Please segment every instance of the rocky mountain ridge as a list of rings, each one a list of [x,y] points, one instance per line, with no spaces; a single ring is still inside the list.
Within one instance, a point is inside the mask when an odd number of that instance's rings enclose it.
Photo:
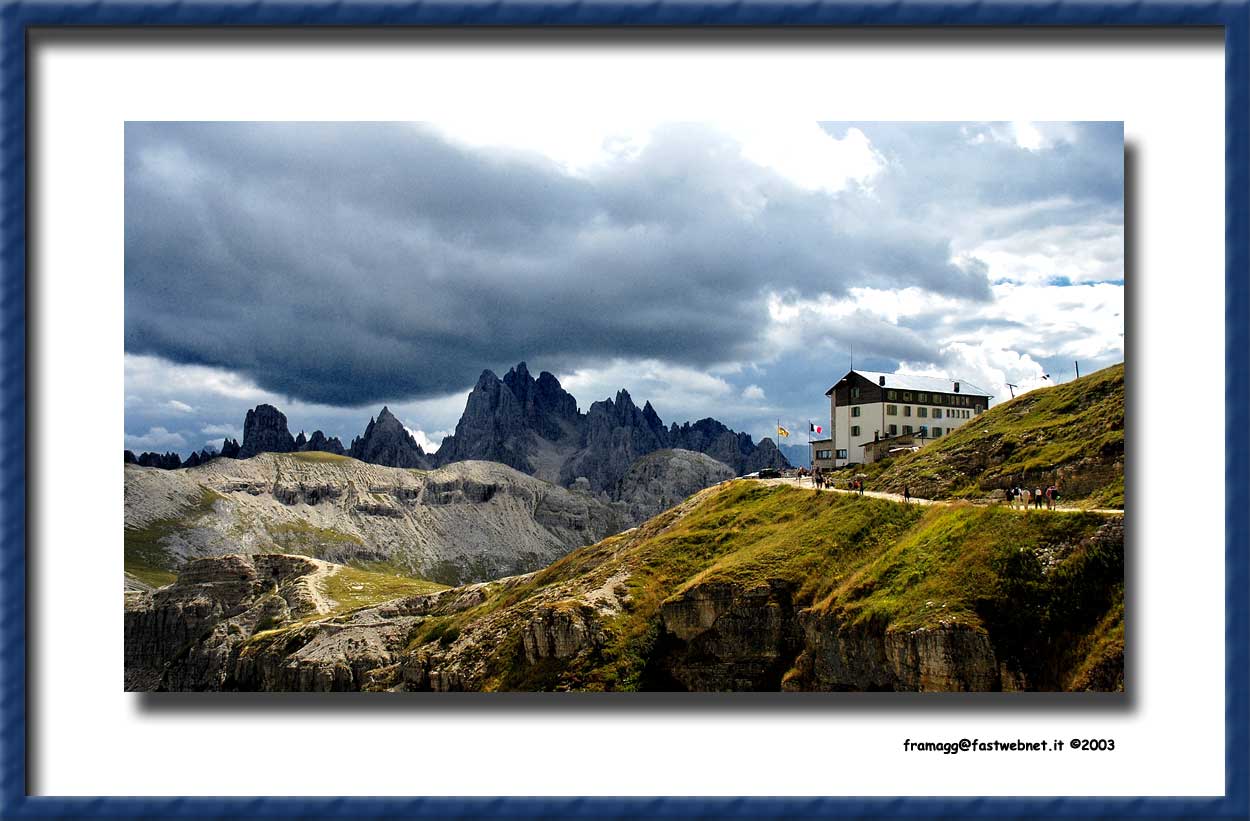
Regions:
[[[649,401],[640,409],[626,390],[617,391],[616,397],[594,402],[584,414],[578,410],[576,401],[560,384],[556,376],[544,371],[535,379],[523,361],[500,378],[487,369],[480,375],[453,434],[446,438],[434,458],[439,465],[470,458],[498,461],[566,487],[584,479],[592,492],[611,499],[618,484],[638,458],[660,450],[677,449],[702,453],[728,466],[736,476],[765,467],[789,467],[789,463],[768,437],[756,444],[749,434],[735,432],[712,418],[666,427]]]
[[[666,427],[649,401],[640,409],[626,390],[618,391],[615,397],[593,403],[585,414],[579,411],[576,400],[549,371],[533,377],[523,361],[500,378],[486,369],[471,391],[454,433],[445,439],[436,453],[427,455],[399,420],[385,406],[348,448],[319,430],[292,437],[285,414],[270,404],[260,404],[246,413],[242,443],[226,439],[219,455],[204,450],[183,462],[176,453],[135,455],[126,451],[126,462],[167,469],[198,466],[218,457],[246,459],[262,453],[322,452],[349,456],[367,463],[394,467],[427,469],[467,460],[494,461],[566,488],[579,483],[605,500],[613,500],[621,481],[638,458],[664,449],[700,452],[728,466],[735,476],[769,467],[790,467],[790,463],[769,437],[756,444],[750,435],[733,431],[712,417]]]
[[[310,453],[264,454],[245,460],[217,459],[193,469],[166,471],[125,466],[126,571],[152,588],[168,583],[189,560],[230,554],[280,552],[366,567],[389,567],[393,571],[451,584],[483,580],[537,569],[575,549],[628,527],[627,510],[586,494],[554,486],[497,463],[466,461],[427,471],[371,465],[339,455]]]
[[[894,690],[898,691],[1123,690],[1123,517],[1080,513],[1040,514],[966,506],[920,507],[856,496],[770,486],[746,480],[703,491],[645,524],[569,554],[541,571],[432,593],[381,600],[328,616],[310,614],[286,573],[316,576],[319,567],[287,557],[225,557],[196,561],[186,581],[126,600],[127,686],[133,689],[337,690]],[[187,645],[180,622],[192,602],[213,601],[193,609],[200,638]],[[937,550],[935,536],[955,528],[963,539]],[[280,564],[278,580],[267,585],[252,580],[266,578]]]

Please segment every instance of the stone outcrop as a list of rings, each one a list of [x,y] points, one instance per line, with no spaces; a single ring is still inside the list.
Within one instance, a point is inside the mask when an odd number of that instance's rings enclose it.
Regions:
[[[243,441],[238,454],[238,458],[246,459],[261,453],[288,453],[295,450],[295,440],[289,432],[285,415],[275,407],[267,404],[262,404],[247,412],[244,425]]]
[[[666,449],[650,453],[634,461],[619,482],[613,496],[625,506],[631,520],[641,522],[675,505],[702,489],[733,478],[734,472],[729,466],[704,454],[686,450]]]
[[[320,430],[316,430],[298,450],[303,451],[311,451],[326,452],[338,455],[345,455],[346,451],[338,437],[328,437]]]
[[[702,452],[731,467],[736,475],[743,475],[765,467],[782,468],[791,467],[789,463],[770,438],[764,438],[757,446],[750,436],[744,433],[736,433],[715,419],[705,418],[693,423],[689,423],[679,426],[674,423],[669,430],[669,441],[671,447]]]
[[[249,557],[235,555],[189,562],[175,583],[150,593],[143,592],[127,595],[125,615],[125,686],[127,690],[208,690],[233,689],[233,669],[240,645],[257,632],[329,609],[313,585],[313,577],[326,568],[322,563],[303,557],[272,554]]]
[[[427,472],[372,465],[349,459],[311,460],[283,454],[262,454],[247,460],[214,459],[192,471],[152,471],[129,465],[124,468],[127,534],[140,534],[154,528],[162,535],[158,550],[168,564],[158,569],[176,571],[187,561],[201,557],[280,550],[341,563],[385,561],[425,578],[454,585],[527,572],[543,566],[574,550],[626,528],[629,524],[624,508],[585,494],[554,486],[494,462],[461,462]]]
[[[776,691],[803,644],[803,636],[792,599],[793,585],[780,580],[772,580],[767,583],[746,587],[730,583],[701,584],[664,603],[661,608],[663,656],[659,664],[682,689],[698,691]]]
[[[532,473],[536,470],[529,457],[536,447],[536,433],[526,425],[530,414],[539,414],[539,406],[528,380],[528,371],[524,371],[524,378],[514,374],[515,369],[508,376],[513,385],[523,390],[523,398],[518,399],[512,388],[489,370],[483,371],[468,398],[465,409],[452,435],[445,438],[437,454],[439,464],[472,459],[500,462],[523,472]],[[537,424],[545,429],[549,424],[541,419]]]
[[[427,469],[431,466],[431,461],[405,427],[385,406],[375,420],[371,418],[363,435],[353,441],[348,454],[352,457],[368,463],[394,467]]]

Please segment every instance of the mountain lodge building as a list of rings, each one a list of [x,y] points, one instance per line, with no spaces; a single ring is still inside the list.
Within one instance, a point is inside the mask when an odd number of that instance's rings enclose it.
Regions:
[[[825,393],[830,399],[830,438],[811,441],[812,466],[826,469],[873,462],[897,449],[914,449],[943,436],[986,410],[992,395],[965,381],[934,377],[851,370]]]

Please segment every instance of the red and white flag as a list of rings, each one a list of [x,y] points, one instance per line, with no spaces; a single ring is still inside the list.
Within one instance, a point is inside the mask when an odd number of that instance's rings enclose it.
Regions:
[[[816,433],[818,434],[823,432],[822,426],[816,425],[809,421],[809,432]]]

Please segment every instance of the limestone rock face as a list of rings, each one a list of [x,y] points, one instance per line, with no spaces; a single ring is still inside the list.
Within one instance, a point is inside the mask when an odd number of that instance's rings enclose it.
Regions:
[[[702,489],[733,478],[733,470],[725,464],[705,454],[684,450],[667,449],[652,452],[634,461],[619,482],[614,497],[625,505],[631,520],[641,522],[675,505]]]
[[[788,463],[769,439],[757,446],[748,434],[735,432],[713,418],[666,428],[650,401],[640,409],[627,391],[621,390],[614,397],[593,403],[585,414],[579,412],[576,400],[562,388],[557,378],[546,371],[534,379],[523,361],[501,378],[485,370],[472,391],[454,435],[445,439],[435,458],[439,465],[469,459],[497,461],[565,487],[584,486],[604,500],[616,500],[619,484],[635,461],[658,450],[677,448],[704,453],[728,466],[735,476],[763,467],[789,467]],[[664,495],[676,498],[675,488]]]
[[[885,631],[878,626],[842,624],[835,615],[825,613],[805,613],[800,617],[807,647],[796,665],[802,674],[793,684],[795,688],[823,690],[960,691],[990,691],[1026,689],[1026,683],[997,659],[989,636],[985,631],[957,624],[950,624],[907,631]]]
[[[371,419],[363,435],[352,442],[349,454],[360,461],[393,467],[425,469],[431,467],[431,461],[404,426],[385,406],[376,419]]]
[[[593,403],[586,415],[580,448],[561,469],[561,484],[571,484],[577,477],[586,477],[593,492],[612,492],[632,464],[640,457],[667,446],[667,432],[648,402],[644,410],[637,407],[627,391],[620,390],[615,398]]]
[[[730,466],[736,477],[765,467],[787,468],[791,465],[770,438],[765,438],[757,445],[747,433],[736,433],[715,419],[707,418],[694,422],[679,426],[674,423],[669,430],[670,447],[702,452]]]
[[[176,572],[190,559],[240,553],[280,552],[305,555],[338,563],[387,561],[421,577],[448,584],[462,584],[532,571],[584,546],[626,528],[630,523],[622,506],[546,483],[497,463],[468,461],[425,472],[368,464],[355,460],[310,460],[295,454],[262,454],[246,460],[214,459],[191,471],[158,471],[127,464],[124,469],[127,539],[160,533],[159,552],[169,559],[164,569]]]
[[[233,556],[193,561],[185,567],[175,583],[150,593],[142,592],[127,596],[125,615],[125,685],[127,690],[229,690],[239,646],[258,630],[329,609],[311,582],[313,576],[325,570],[325,564],[304,557],[276,555]]]
[[[787,468],[791,466],[788,460],[778,448],[771,438],[765,437],[746,457],[743,464],[743,474],[757,471],[764,468]]]
[[[661,606],[663,627],[670,638],[670,647],[665,665],[669,675],[685,689],[701,691],[731,691],[776,690],[802,644],[802,636],[791,599],[791,586],[778,580],[744,589],[735,584],[717,583],[700,585]]]
[[[444,440],[437,454],[439,464],[472,459],[500,462],[523,472],[533,472],[529,454],[534,448],[534,434],[526,424],[527,414],[537,409],[536,399],[528,394],[520,400],[510,388],[491,371],[487,370],[482,373],[467,400],[465,409],[455,429],[455,433]],[[517,377],[512,380],[515,384],[522,384],[523,380]]]
[[[261,453],[289,453],[296,449],[295,440],[289,432],[285,415],[275,407],[267,404],[262,404],[247,412],[244,425],[243,441],[237,458],[246,459]]]
[[[561,439],[571,427],[576,427],[579,420],[576,400],[564,390],[555,376],[545,371],[535,380],[530,374],[525,362],[521,362],[506,374],[502,381],[517,400],[518,409],[526,427],[542,438],[554,441]]]

